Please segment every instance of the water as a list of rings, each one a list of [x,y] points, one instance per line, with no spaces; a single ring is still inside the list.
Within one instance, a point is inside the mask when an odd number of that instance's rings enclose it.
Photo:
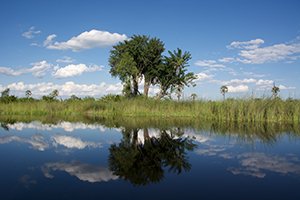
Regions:
[[[289,125],[283,126],[276,124],[262,124],[245,126],[219,123],[211,123],[196,126],[192,123],[185,124],[176,122],[156,123],[148,122],[144,124],[140,121],[131,122],[130,119],[117,121],[108,120],[85,123],[79,121],[75,122],[59,121],[52,124],[38,121],[20,122],[2,122],[0,130],[0,199],[7,199],[300,199],[300,162],[299,133],[297,128]]]

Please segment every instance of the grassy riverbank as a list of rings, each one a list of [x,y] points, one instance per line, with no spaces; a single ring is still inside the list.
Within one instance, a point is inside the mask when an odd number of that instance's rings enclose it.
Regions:
[[[151,98],[137,98],[135,99],[123,99],[119,100],[115,99],[108,100],[88,101],[77,100],[71,101],[45,101],[41,100],[32,102],[28,101],[22,102],[12,102],[0,105],[0,115],[25,115],[34,116],[57,115],[63,115],[61,116],[72,115],[107,116],[131,116],[174,117],[190,117],[207,119],[212,120],[249,121],[281,121],[300,122],[300,100],[295,100],[289,99],[284,101],[279,98],[274,99],[270,98],[256,99],[252,98],[234,99],[228,99],[225,101],[209,101],[205,100],[187,101],[159,100],[155,100]]]

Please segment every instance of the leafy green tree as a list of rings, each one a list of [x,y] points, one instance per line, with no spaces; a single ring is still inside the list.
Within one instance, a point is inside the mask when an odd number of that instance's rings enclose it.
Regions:
[[[169,51],[170,56],[169,57],[165,56],[164,61],[161,65],[158,66],[158,69],[156,73],[157,81],[160,87],[160,91],[157,95],[157,99],[160,99],[165,96],[169,96],[177,89],[178,100],[180,98],[181,92],[183,87],[188,86],[186,87],[193,86],[197,85],[193,82],[196,78],[196,77],[193,72],[187,73],[188,62],[191,58],[191,56],[189,52],[182,53],[181,49],[177,48],[177,53],[174,49],[174,53],[173,53]]]
[[[222,94],[224,98],[225,101],[225,93],[229,92],[228,91],[228,87],[224,85],[222,87],[221,85],[220,92]]]
[[[58,90],[56,88],[55,91],[54,89],[50,95],[52,97],[55,99],[56,99],[59,94]]]
[[[272,92],[274,96],[275,99],[280,91],[279,87],[275,86],[275,82],[274,84],[271,91],[272,91]]]
[[[33,93],[29,90],[26,90],[25,94],[28,99],[32,94]]]
[[[6,88],[5,90],[1,92],[1,98],[4,98],[9,97],[10,89],[11,88]]]
[[[130,40],[126,40],[114,46],[112,50],[110,51],[109,64],[111,67],[110,72],[113,77],[119,77],[123,83],[125,88],[127,87],[126,91],[130,88],[133,90],[131,95],[135,96],[140,93],[138,87],[139,82],[144,76],[144,95],[147,96],[150,85],[155,83],[154,79],[155,79],[154,73],[156,66],[160,64],[162,58],[162,54],[164,50],[164,44],[158,39],[147,36],[133,35]],[[128,83],[132,85],[131,87],[128,87]]]

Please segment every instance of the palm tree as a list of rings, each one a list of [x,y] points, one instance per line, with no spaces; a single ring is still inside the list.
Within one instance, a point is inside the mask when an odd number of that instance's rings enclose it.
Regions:
[[[274,96],[275,99],[280,91],[279,87],[275,86],[275,82],[274,82],[272,90],[271,90]]]
[[[220,88],[220,93],[223,95],[224,99],[225,102],[225,93],[229,92],[228,91],[228,87],[224,85]]]
[[[26,90],[25,94],[28,99],[32,94],[33,93],[29,90]]]
[[[191,97],[193,100],[194,101],[196,100],[194,99],[198,96],[194,93],[193,94],[192,92]]]
[[[173,53],[170,51],[167,52],[170,54],[170,57],[166,57],[166,58],[169,62],[174,64],[174,68],[176,69],[176,75],[178,76],[179,74],[181,69],[188,66],[188,61],[192,58],[190,53],[186,51],[182,55],[182,50],[179,48],[177,48],[177,53],[174,49]],[[182,85],[178,85],[177,93],[178,101],[179,101],[181,95],[182,89]]]

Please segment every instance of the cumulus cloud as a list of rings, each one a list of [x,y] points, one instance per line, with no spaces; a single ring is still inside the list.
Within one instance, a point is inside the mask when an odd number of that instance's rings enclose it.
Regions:
[[[244,92],[248,92],[249,91],[249,87],[245,85],[239,85],[235,87],[233,86],[228,86],[228,92],[231,93]]]
[[[71,63],[75,61],[74,59],[71,59],[71,57],[65,56],[63,56],[62,59],[57,59],[56,62],[62,62],[67,63]]]
[[[62,145],[68,148],[72,148],[83,149],[87,147],[91,147],[96,148],[101,147],[101,143],[99,143],[88,141],[84,141],[79,138],[80,137],[76,137],[60,134],[54,134],[51,138],[53,141],[54,139],[53,146]]]
[[[103,182],[101,181],[107,182],[111,180],[117,180],[118,178],[117,176],[113,175],[113,174],[107,167],[103,166],[92,165],[84,163],[82,163],[78,161],[73,161],[70,163],[61,162],[51,163],[47,163],[43,166],[41,168],[42,172],[43,172],[45,177],[49,178],[53,178],[54,176],[50,174],[51,169],[54,171],[58,170],[60,171],[64,171],[68,173],[72,176],[76,176],[79,179],[83,181],[87,181],[92,183],[97,182]]]
[[[47,46],[51,44],[52,43],[52,39],[53,39],[58,36],[54,34],[51,34],[51,36],[50,34],[44,42],[43,46]]]
[[[261,79],[255,84],[258,85],[270,85],[274,83],[274,81],[272,80],[265,80]]]
[[[231,45],[225,46],[229,49],[237,48],[241,49],[245,48],[246,49],[254,49],[258,48],[259,45],[264,43],[264,40],[260,39],[254,39],[256,40],[252,40],[245,42],[235,42],[235,41],[230,44]]]
[[[45,42],[44,41],[44,46],[48,46],[46,48],[50,49],[65,50],[71,49],[75,52],[79,52],[86,49],[89,49],[97,47],[107,47],[112,45],[118,42],[128,39],[126,35],[125,34],[121,35],[117,33],[113,33],[113,34],[106,31],[92,30],[88,32],[86,31],[77,36],[72,38],[66,42],[54,42],[54,44],[53,45],[52,39],[56,37],[56,35],[55,34],[48,36]]]
[[[263,77],[268,76],[266,75],[259,75],[255,74],[252,72],[244,72],[243,75],[251,76],[260,78]]]
[[[230,62],[230,63],[234,61],[234,58],[227,57],[225,58],[220,59],[217,61],[222,62],[227,62],[225,63],[229,62]]]
[[[213,75],[208,75],[205,73],[201,72],[197,74],[196,73],[197,79],[194,81],[203,81],[211,79],[215,76]]]
[[[222,85],[237,85],[244,84],[255,83],[256,81],[257,80],[250,78],[252,79],[242,79],[244,80],[237,79],[233,79],[229,81],[228,81],[212,80],[208,82],[212,83],[216,83]]]
[[[32,75],[36,78],[41,78],[46,74],[46,70],[47,71],[51,68],[52,64],[46,62],[46,61],[43,61],[39,62],[32,63],[29,65],[33,65],[33,67],[28,69],[23,69],[15,71],[13,69],[4,67],[0,67],[0,74],[7,76],[18,76],[23,74],[32,73]]]
[[[225,66],[221,64],[216,64],[216,61],[214,60],[204,60],[202,61],[196,61],[195,65],[205,67],[220,67],[225,68]]]
[[[95,65],[87,67],[85,64],[81,64],[75,65],[72,64],[62,68],[55,68],[56,70],[56,72],[52,73],[52,77],[59,79],[64,78],[72,77],[76,76],[80,76],[82,73],[87,72],[101,71],[104,66],[99,66]]]
[[[243,63],[256,64],[261,64],[267,62],[276,62],[280,60],[283,60],[288,58],[294,60],[298,59],[298,56],[294,56],[292,55],[300,52],[300,43],[288,44],[278,44],[261,48],[259,48],[259,45],[264,43],[265,42],[261,39],[255,39],[257,40],[253,40],[245,42],[232,42],[227,48],[231,49],[235,48],[242,49],[238,54],[242,58],[237,58],[236,60]]]
[[[22,36],[27,37],[25,38],[29,39],[34,37],[34,34],[38,34],[42,32],[40,30],[36,31],[34,31],[35,27],[33,25],[29,30],[29,31],[23,33]]]
[[[279,85],[280,90],[291,89],[296,89],[296,87],[286,87],[283,85]]]
[[[10,84],[5,87],[1,85],[0,84],[0,88],[10,88],[12,92],[16,95],[24,95],[24,91],[29,90],[33,91],[32,92],[33,96],[40,97],[44,95],[47,95],[56,89],[59,91],[60,96],[71,96],[76,90],[76,95],[79,96],[89,96],[104,95],[112,93],[117,94],[121,94],[123,87],[123,86],[120,82],[116,84],[107,84],[104,82],[98,85],[94,84],[88,85],[84,84],[80,85],[81,84],[75,84],[75,83],[71,81],[72,82],[67,82],[62,85],[59,85],[51,83],[52,82],[46,83],[44,82],[36,84],[25,84],[22,82]]]

